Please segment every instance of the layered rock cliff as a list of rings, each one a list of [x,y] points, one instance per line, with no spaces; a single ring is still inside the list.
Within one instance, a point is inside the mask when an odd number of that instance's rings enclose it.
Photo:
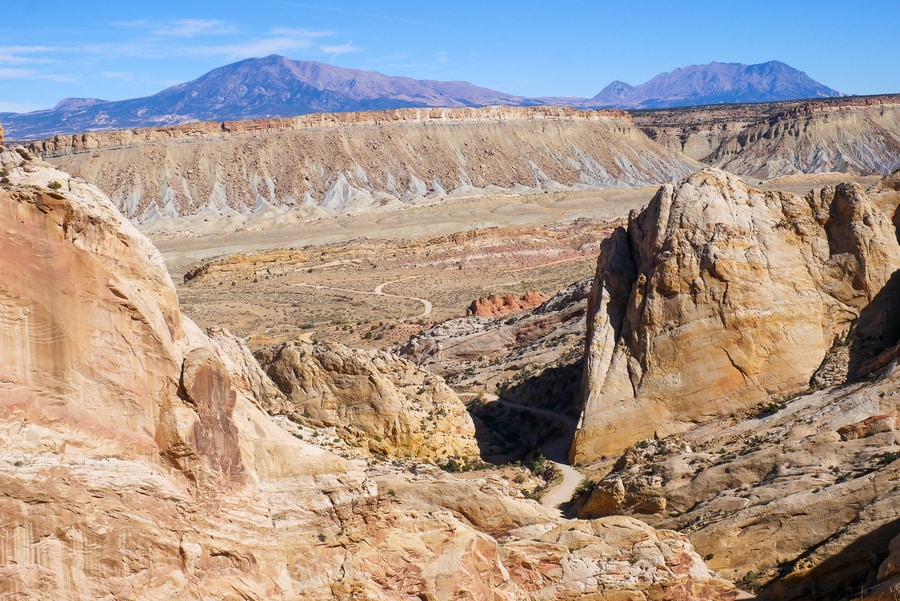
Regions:
[[[584,111],[555,107],[490,107],[478,109],[408,109],[371,113],[311,115],[297,118],[258,121],[190,124],[175,127],[85,134],[34,143],[29,149],[103,189],[128,218],[146,221],[161,216],[192,215],[204,209],[213,213],[295,209],[308,216],[397,208],[409,203],[499,188],[509,191],[543,190],[567,186],[633,186],[660,183],[689,174],[698,166],[688,158],[652,143],[622,111]]]
[[[0,152],[11,182],[0,188],[0,511],[0,595],[18,599],[411,599],[572,599],[590,595],[598,599],[734,599],[735,589],[711,574],[683,536],[621,517],[561,524],[535,504],[527,512],[484,479],[452,480],[463,499],[486,493],[499,497],[493,516],[478,516],[460,499],[380,493],[359,462],[347,461],[278,428],[257,406],[276,391],[262,384],[258,371],[222,332],[208,338],[180,313],[172,284],[154,247],[134,229],[96,189],[23,153]]]
[[[691,158],[745,177],[769,178],[800,173],[838,172],[860,174],[888,174],[900,165],[900,94],[865,97],[851,97],[812,101],[797,101],[740,105],[721,105],[634,112],[635,123],[654,141],[671,149],[683,152]]]
[[[718,170],[704,170],[676,185],[663,186],[645,210],[630,218],[628,228],[616,231],[601,251],[589,305],[582,420],[571,454],[581,463],[620,452],[638,440],[682,432],[696,424],[741,411],[805,389],[832,348],[834,356],[829,384],[859,375],[887,344],[877,330],[887,309],[873,302],[900,264],[900,250],[891,220],[870,201],[860,186],[845,184],[802,197],[787,193],[764,193],[744,185],[737,177]],[[838,348],[849,343],[851,352],[842,355]]]

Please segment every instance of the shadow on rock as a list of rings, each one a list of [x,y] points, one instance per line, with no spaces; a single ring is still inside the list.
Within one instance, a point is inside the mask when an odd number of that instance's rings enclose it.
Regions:
[[[848,380],[863,377],[872,371],[884,367],[897,353],[884,353],[900,343],[900,270],[894,272],[890,279],[868,305],[860,313],[855,330],[850,339],[850,352]]]
[[[807,558],[815,549],[793,562],[782,567],[782,572],[787,575],[764,588],[758,595],[759,601],[797,601],[813,599],[823,601],[856,598],[865,589],[875,585],[879,566],[888,557],[890,541],[900,533],[900,518],[882,526],[857,539],[841,552],[831,557],[812,569],[792,574],[790,572],[799,568]]]

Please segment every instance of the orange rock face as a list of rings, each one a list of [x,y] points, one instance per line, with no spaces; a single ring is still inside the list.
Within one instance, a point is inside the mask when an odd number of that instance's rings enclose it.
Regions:
[[[534,292],[527,292],[521,297],[493,294],[488,297],[479,298],[471,303],[466,312],[466,316],[487,317],[499,317],[535,308],[544,303],[550,297]]]

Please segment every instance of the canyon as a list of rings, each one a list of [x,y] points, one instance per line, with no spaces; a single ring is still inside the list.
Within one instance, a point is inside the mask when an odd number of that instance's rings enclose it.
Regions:
[[[0,334],[0,468],[5,537],[0,548],[1,592],[23,598],[192,598],[451,599],[890,599],[899,585],[897,500],[900,226],[897,95],[630,112],[551,108],[409,109],[79,134],[3,150]],[[585,478],[567,504],[554,496],[580,474]]]
[[[501,471],[454,476],[413,460],[388,462],[373,456],[354,459],[353,449],[317,444],[302,422],[272,419],[262,409],[263,402],[284,402],[243,345],[223,330],[204,333],[180,312],[175,290],[159,253],[97,189],[20,152],[1,151],[0,162],[10,181],[2,187],[2,294],[0,298],[0,424],[5,432],[0,449],[0,497],[4,519],[0,559],[2,594],[22,599],[170,598],[277,599],[397,599],[409,597],[495,599],[581,598],[614,599],[733,599],[738,591],[708,570],[685,537],[672,531],[657,531],[630,517],[563,521],[519,493]],[[444,407],[453,406],[453,393],[444,388]]]

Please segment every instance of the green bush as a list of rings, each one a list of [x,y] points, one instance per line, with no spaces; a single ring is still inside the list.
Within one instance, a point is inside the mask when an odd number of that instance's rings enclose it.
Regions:
[[[55,191],[60,189],[62,188],[62,184],[57,181],[53,180],[55,181],[51,181],[48,185],[48,188]]]

